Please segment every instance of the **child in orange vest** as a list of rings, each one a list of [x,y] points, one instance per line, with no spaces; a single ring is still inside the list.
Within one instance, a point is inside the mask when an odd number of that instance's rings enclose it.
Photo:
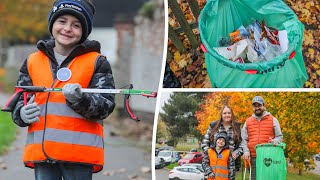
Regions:
[[[208,180],[233,180],[235,179],[235,175],[232,170],[232,166],[236,166],[233,160],[232,159],[231,153],[229,149],[227,144],[228,140],[227,134],[223,132],[224,133],[218,133],[216,137],[215,146],[214,148],[209,148],[207,152],[204,156],[202,163],[206,175],[208,175]]]
[[[28,127],[27,141],[23,157],[25,167],[34,168],[35,180],[63,179],[67,180],[76,179],[83,179],[88,180],[92,179],[92,174],[102,170],[104,163],[104,147],[103,120],[111,114],[115,106],[114,94],[83,93],[81,88],[106,89],[114,89],[114,82],[111,67],[106,57],[100,54],[100,42],[87,39],[92,30],[95,8],[90,0],[56,0],[53,5],[48,17],[49,32],[52,34],[53,38],[49,40],[40,40],[37,44],[38,51],[31,54],[20,69],[17,86],[41,86],[55,88],[62,88],[62,93],[38,93],[30,99],[28,104],[24,104],[23,98],[20,99],[12,113],[13,121],[20,127]]]

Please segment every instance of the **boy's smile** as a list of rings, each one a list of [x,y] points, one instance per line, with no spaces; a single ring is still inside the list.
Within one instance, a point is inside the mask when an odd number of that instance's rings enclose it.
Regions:
[[[71,49],[78,44],[82,36],[82,27],[80,21],[75,17],[71,15],[63,15],[59,17],[58,17],[54,23],[52,29],[52,33],[55,40],[55,44],[58,49],[62,48]]]
[[[218,148],[219,147],[224,147],[225,145],[225,139],[223,138],[219,138],[217,141]]]

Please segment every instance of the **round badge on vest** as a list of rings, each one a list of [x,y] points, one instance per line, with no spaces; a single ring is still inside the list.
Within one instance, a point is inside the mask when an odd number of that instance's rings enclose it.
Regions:
[[[219,154],[218,157],[220,159],[222,159],[222,154]]]
[[[57,75],[58,80],[63,81],[63,82],[68,81],[71,77],[72,74],[70,69],[68,68],[62,68],[58,70]]]

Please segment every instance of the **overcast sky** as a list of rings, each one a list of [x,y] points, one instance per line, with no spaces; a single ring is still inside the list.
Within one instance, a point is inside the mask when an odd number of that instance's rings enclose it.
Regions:
[[[165,102],[168,102],[166,101],[170,98],[170,94],[173,92],[161,92],[160,105],[160,112],[163,112],[162,107],[163,107]]]

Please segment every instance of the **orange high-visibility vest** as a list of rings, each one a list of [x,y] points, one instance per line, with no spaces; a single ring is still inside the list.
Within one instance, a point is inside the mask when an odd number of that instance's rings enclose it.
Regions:
[[[228,167],[228,160],[230,155],[230,151],[229,149],[225,149],[218,155],[216,151],[214,149],[210,148],[208,150],[209,161],[210,161],[209,163],[212,169],[213,174],[215,174],[215,180],[228,180],[228,176],[229,172]],[[212,178],[208,178],[208,180],[213,180]]]
[[[35,162],[41,162],[49,160],[76,163],[80,163],[89,165],[93,165],[93,172],[98,172],[102,170],[104,163],[104,141],[103,126],[97,122],[87,120],[67,106],[65,98],[62,93],[54,93],[42,92],[36,94],[35,102],[39,105],[41,110],[40,121],[32,124],[28,127],[27,141],[23,157],[23,160],[26,166],[33,168]],[[72,60],[68,66],[72,73],[71,77],[68,81],[64,82],[54,79],[51,68],[49,59],[46,55],[39,51],[30,55],[27,63],[28,71],[34,86],[40,86],[56,88],[61,88],[68,83],[79,83],[83,88],[87,88],[93,75],[96,61],[100,55],[96,52],[91,52],[77,57]]]
[[[271,115],[267,115],[260,120],[262,121],[259,121],[255,118],[251,116],[246,121],[247,130],[248,134],[248,147],[250,151],[250,156],[252,157],[256,157],[256,154],[255,147],[257,144],[268,143],[269,139],[270,138],[274,138],[273,120],[273,116]]]

